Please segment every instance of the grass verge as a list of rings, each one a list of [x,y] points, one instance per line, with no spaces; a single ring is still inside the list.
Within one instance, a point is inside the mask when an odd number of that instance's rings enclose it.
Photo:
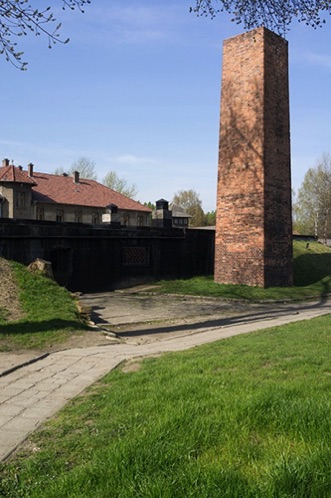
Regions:
[[[5,498],[89,498],[93,496],[100,498],[189,498],[270,498],[329,498],[331,494],[331,478],[329,466],[331,455],[330,337],[331,327],[330,315],[315,319],[236,337],[183,352],[145,360],[139,368],[119,369],[108,375],[72,402],[40,431],[31,436],[30,448],[15,456],[12,461],[0,466],[0,497]]]
[[[10,262],[12,267],[19,291],[19,298],[25,317],[16,321],[6,321],[6,312],[0,313],[0,351],[12,348],[42,349],[47,346],[62,342],[73,332],[77,333],[85,328],[79,316],[75,302],[68,291],[64,288],[59,286],[55,282],[41,274],[29,272],[24,265],[14,262]]]

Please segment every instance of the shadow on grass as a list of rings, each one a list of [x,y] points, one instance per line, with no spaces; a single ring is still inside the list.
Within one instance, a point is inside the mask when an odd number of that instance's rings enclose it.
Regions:
[[[319,282],[321,280],[331,276],[331,254],[327,253],[321,254],[304,254],[297,257],[294,261],[294,285],[299,287],[306,286]],[[330,285],[327,281],[328,289],[323,289],[323,293],[327,293],[330,292]]]
[[[70,331],[81,330],[87,328],[84,324],[69,320],[57,319],[50,319],[52,320],[36,321],[26,321],[22,322],[8,323],[0,325],[0,335],[5,335],[26,334],[37,333],[54,332],[58,330],[72,330]]]

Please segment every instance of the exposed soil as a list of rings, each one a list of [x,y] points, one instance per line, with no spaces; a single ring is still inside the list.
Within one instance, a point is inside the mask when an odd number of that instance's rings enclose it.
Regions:
[[[10,264],[6,259],[0,258],[0,313],[4,315],[7,320],[16,320],[21,318],[25,315],[21,307],[19,299],[19,290],[14,277]]]
[[[92,330],[88,331],[83,331],[79,334],[74,333],[65,341],[58,344],[54,344],[46,350],[51,353],[58,351],[70,349],[81,348],[85,348],[95,346],[107,346],[115,343],[122,342],[120,339],[113,336],[109,337],[101,331],[97,330]]]

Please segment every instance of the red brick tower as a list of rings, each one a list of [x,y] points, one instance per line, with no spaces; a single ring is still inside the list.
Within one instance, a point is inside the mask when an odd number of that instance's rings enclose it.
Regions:
[[[262,27],[224,41],[223,60],[217,208],[215,256],[215,282],[254,285],[263,287],[278,286],[288,286],[292,284],[292,229],[289,120],[288,59],[288,43],[283,38]]]

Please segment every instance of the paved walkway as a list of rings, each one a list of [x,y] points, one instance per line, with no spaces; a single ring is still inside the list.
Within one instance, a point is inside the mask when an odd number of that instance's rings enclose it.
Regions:
[[[204,329],[238,325],[250,322],[267,321],[277,317],[295,315],[314,310],[323,310],[328,307],[328,302],[324,299],[302,302],[273,302],[249,303],[243,300],[228,300],[216,298],[178,295],[165,295],[145,292],[146,288],[138,288],[128,290],[104,293],[86,294],[81,296],[80,301],[92,309],[92,319],[101,326],[115,333],[121,338],[136,344],[138,343],[169,339],[169,337],[185,335],[199,332]]]
[[[193,329],[182,330],[180,336],[173,335],[168,339],[150,341],[143,344],[115,343],[104,346],[72,349],[47,355],[36,360],[34,356],[22,357],[6,370],[6,365],[0,365],[0,460],[4,460],[39,426],[58,411],[71,399],[125,360],[145,356],[183,350],[232,336],[300,320],[310,319],[331,312],[330,302],[302,305],[299,311],[291,309],[286,313],[282,310],[278,315],[274,314],[266,318],[264,313],[261,319],[260,314],[242,316],[238,319],[228,320],[222,325],[208,321]],[[26,359],[27,365],[16,368],[22,359]]]

